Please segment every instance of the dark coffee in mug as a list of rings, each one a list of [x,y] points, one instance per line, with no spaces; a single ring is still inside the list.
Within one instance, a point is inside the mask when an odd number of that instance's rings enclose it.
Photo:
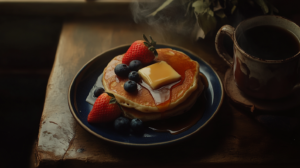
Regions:
[[[285,29],[276,26],[270,25],[260,25],[262,26],[257,26],[246,30],[237,37],[238,46],[248,54],[252,56],[266,60],[280,60],[288,58],[293,56],[297,54],[300,50],[300,46],[299,39],[291,32]]]
[[[264,15],[247,19],[239,23],[235,29],[229,25],[225,25],[221,27],[217,34],[215,43],[217,52],[231,68],[232,74],[234,77],[234,82],[242,93],[253,98],[268,99],[279,99],[293,94],[300,87],[300,51],[299,53],[300,28],[297,24],[282,17],[274,15]],[[224,40],[225,36],[229,36],[233,41],[233,57],[228,53],[224,46]]]

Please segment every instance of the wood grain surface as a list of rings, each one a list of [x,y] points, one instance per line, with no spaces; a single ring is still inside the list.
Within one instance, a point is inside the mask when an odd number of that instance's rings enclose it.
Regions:
[[[232,167],[279,167],[283,165],[293,167],[299,166],[299,142],[295,140],[294,134],[281,133],[271,131],[241,111],[231,106],[225,97],[222,107],[213,121],[201,132],[181,143],[159,148],[128,148],[108,143],[96,137],[83,129],[74,119],[69,109],[67,100],[68,88],[72,79],[84,64],[97,55],[107,50],[120,45],[129,44],[138,39],[142,39],[142,34],[151,35],[159,43],[166,43],[180,46],[192,51],[212,66],[218,73],[222,80],[228,67],[216,53],[213,40],[204,40],[197,42],[173,33],[158,31],[146,25],[135,24],[131,19],[125,19],[121,17],[102,17],[95,20],[70,20],[65,22],[62,30],[55,60],[47,88],[47,92],[36,149],[37,167],[108,167]]]

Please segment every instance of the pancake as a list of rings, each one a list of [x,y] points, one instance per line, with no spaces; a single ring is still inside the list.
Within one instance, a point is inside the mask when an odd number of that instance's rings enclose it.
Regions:
[[[117,76],[114,72],[115,66],[122,63],[122,59],[123,55],[117,56],[109,62],[103,73],[103,85],[106,91],[111,93],[115,96],[117,100],[123,107],[127,108],[131,108],[136,110],[142,113],[156,113],[170,111],[170,113],[174,113],[179,110],[171,110],[173,109],[187,100],[188,101],[195,101],[196,96],[189,98],[198,88],[199,74],[199,64],[188,57],[188,56],[181,52],[167,48],[163,49],[157,49],[158,55],[153,62],[163,61],[167,62],[176,71],[182,76],[182,80],[180,82],[170,89],[171,90],[170,95],[169,102],[164,106],[160,104],[158,106],[157,102],[149,90],[145,88],[138,84],[138,91],[135,93],[129,93],[124,90],[123,85],[128,79],[121,78]]]
[[[197,99],[203,92],[206,86],[205,85],[202,78],[200,76],[198,79],[198,86],[197,90],[192,93],[189,98],[184,101],[184,102],[180,104],[175,108],[168,110],[164,112],[158,113],[144,113],[132,108],[123,107],[124,116],[131,119],[138,118],[145,122],[146,121],[158,120],[172,117],[183,114],[191,109],[197,100]]]

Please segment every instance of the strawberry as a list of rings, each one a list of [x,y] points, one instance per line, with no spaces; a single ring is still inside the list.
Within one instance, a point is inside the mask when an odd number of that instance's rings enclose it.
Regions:
[[[120,106],[117,102],[113,94],[109,93],[103,93],[97,98],[91,111],[88,116],[87,120],[90,124],[94,124],[110,122],[114,120],[121,115],[122,111]]]
[[[143,35],[145,41],[141,40],[138,40],[133,43],[124,55],[122,59],[122,63],[128,65],[129,65],[130,62],[134,60],[138,60],[142,62],[143,65],[146,65],[152,62],[155,57],[156,56],[158,55],[156,50],[155,49],[156,42],[153,40],[151,36],[150,35],[151,42],[147,39],[145,35]]]

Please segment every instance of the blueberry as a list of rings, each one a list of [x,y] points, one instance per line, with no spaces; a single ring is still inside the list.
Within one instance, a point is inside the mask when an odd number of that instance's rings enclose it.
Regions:
[[[143,132],[144,128],[144,126],[142,120],[135,118],[136,119],[132,119],[130,123],[131,128],[134,133],[139,133]]]
[[[135,92],[137,89],[137,83],[135,81],[129,80],[127,81],[126,81],[124,85],[124,89],[128,92]]]
[[[142,62],[138,60],[134,60],[129,63],[129,67],[131,71],[137,71],[143,67]]]
[[[140,77],[137,71],[131,71],[128,76],[129,80],[131,80],[137,82],[140,80]]]
[[[100,87],[99,87],[95,89],[94,92],[94,97],[98,97],[105,91],[104,88]]]
[[[129,76],[128,75],[130,71],[129,67],[125,64],[119,64],[115,67],[114,71],[117,76],[125,78]]]
[[[114,128],[118,131],[122,133],[125,133],[129,131],[130,125],[130,120],[127,118],[120,116],[122,117],[118,117],[114,122]]]

